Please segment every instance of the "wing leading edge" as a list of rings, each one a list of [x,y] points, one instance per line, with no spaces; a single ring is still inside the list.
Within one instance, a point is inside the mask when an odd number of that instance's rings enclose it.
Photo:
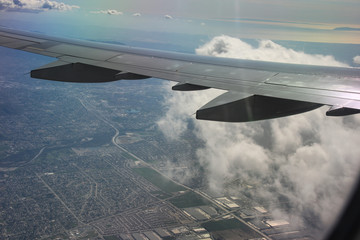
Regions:
[[[360,69],[290,64],[199,56],[190,54],[176,53],[85,41],[67,39],[47,36],[0,27],[0,46],[11,48],[57,58],[57,61],[31,71],[31,77],[50,80],[70,82],[106,82],[124,79],[128,80],[143,79],[152,77],[179,82],[172,88],[179,91],[200,90],[211,88],[216,88],[229,91],[208,103],[198,110],[196,115],[197,119],[233,122],[245,122],[286,116],[309,111],[323,105],[331,106],[326,115],[333,116],[341,116],[360,113]]]

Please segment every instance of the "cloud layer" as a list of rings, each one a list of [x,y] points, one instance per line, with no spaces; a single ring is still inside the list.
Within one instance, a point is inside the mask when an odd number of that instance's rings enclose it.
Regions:
[[[199,139],[204,142],[204,147],[197,149],[197,157],[200,164],[205,168],[208,187],[213,191],[220,193],[228,192],[233,195],[246,192],[252,195],[254,199],[266,199],[274,218],[282,218],[301,225],[305,223],[309,224],[309,219],[315,222],[313,226],[321,232],[330,225],[340,209],[352,183],[356,178],[360,164],[358,160],[360,150],[357,146],[360,139],[360,116],[354,116],[339,118],[326,117],[324,108],[303,114],[279,119],[246,123],[224,123],[196,120],[191,116],[197,109],[222,92],[214,89],[205,91],[191,92],[169,92],[165,105],[168,110],[166,114],[158,123],[159,127],[170,140],[177,141],[188,127],[189,121],[194,127],[194,132]],[[240,40],[225,36],[219,36],[195,50],[197,54],[237,58],[323,65],[346,66],[346,64],[336,61],[334,57],[325,55],[312,55],[292,50],[268,40],[260,41],[258,46],[254,47]],[[289,210],[285,211],[278,199],[280,194],[288,199]],[[228,183],[238,180],[246,184],[228,187]],[[247,184],[252,189],[246,189]]]
[[[284,47],[270,40],[261,40],[256,48],[239,39],[223,35],[213,38],[211,41],[196,49],[196,54],[232,58],[237,58],[255,60],[259,60],[277,62],[294,63],[314,65],[349,66],[336,60],[332,55],[321,55],[320,54],[314,55],[308,54]]]
[[[64,3],[55,1],[45,0],[0,0],[0,10],[15,11],[30,11],[39,12],[49,10],[68,11],[74,9],[79,8],[79,6],[73,5],[68,5]]]

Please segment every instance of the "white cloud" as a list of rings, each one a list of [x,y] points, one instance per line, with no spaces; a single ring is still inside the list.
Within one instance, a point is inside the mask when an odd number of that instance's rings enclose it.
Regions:
[[[115,15],[122,15],[123,13],[119,11],[113,9],[109,9],[107,10],[91,11],[90,13],[98,14],[102,14]]]
[[[53,1],[47,0],[0,0],[0,10],[15,11],[31,11],[38,12],[50,10],[67,11],[79,8],[79,6],[73,5],[68,5],[62,2]]]
[[[173,17],[169,15],[165,15],[164,18],[167,19],[173,19]]]
[[[354,116],[335,118],[325,116],[325,107],[308,113],[277,119],[246,123],[226,123],[196,120],[192,115],[196,110],[208,101],[224,91],[211,89],[206,91],[188,92],[169,92],[165,105],[168,110],[166,114],[158,123],[159,127],[171,141],[181,140],[182,133],[187,129],[190,120],[194,126],[195,135],[205,144],[197,152],[198,161],[205,168],[208,186],[214,191],[221,193],[225,190],[235,195],[245,190],[243,186],[227,188],[225,183],[234,180],[239,179],[254,187],[251,192],[254,198],[265,197],[269,205],[273,206],[270,210],[274,217],[289,219],[293,222],[300,224],[307,218],[319,218],[318,227],[322,233],[324,228],[328,227],[340,209],[351,184],[356,178],[360,165],[358,158],[360,151],[357,145],[360,140],[360,116]],[[323,65],[345,66],[345,64],[337,61],[331,56],[306,54],[289,49],[270,41],[260,41],[258,47],[253,47],[243,41],[221,35],[195,50],[199,54],[225,57],[240,57],[245,59],[274,60],[284,62],[303,63]],[[277,207],[279,203],[276,193],[280,193],[288,198],[291,208],[286,212]]]
[[[356,56],[353,58],[353,62],[356,64],[359,64],[360,66],[360,56]]]
[[[163,132],[168,138],[173,140],[178,139],[181,135],[187,128],[187,120],[195,113],[196,109],[200,108],[203,103],[212,99],[212,94],[207,94],[205,95],[200,92],[191,92],[194,94],[184,94],[180,92],[169,92],[167,98],[167,106],[171,106],[168,110],[166,114],[158,123]],[[209,91],[216,95],[219,95],[220,90],[215,90],[211,89]],[[173,83],[169,83],[164,86],[165,89],[170,89],[170,85]],[[181,105],[185,103],[189,105]]]
[[[138,17],[142,15],[139,13],[134,13],[133,16]]]
[[[198,55],[206,55],[222,57],[247,59],[290,63],[294,63],[314,65],[349,66],[344,63],[335,60],[333,56],[316,54],[317,55],[308,54],[284,47],[269,40],[263,40],[259,41],[259,45],[255,48],[249,44],[239,39],[223,35],[214,38],[209,42],[195,50]]]

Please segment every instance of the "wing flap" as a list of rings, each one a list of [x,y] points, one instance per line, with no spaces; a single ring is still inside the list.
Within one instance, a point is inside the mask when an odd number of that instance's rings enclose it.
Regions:
[[[3,47],[3,44],[10,43],[8,42],[13,42],[14,39],[12,38],[7,37],[3,36],[0,35],[0,45],[1,43]]]
[[[356,93],[360,93],[360,76],[346,77],[339,75],[321,75],[299,74],[280,73],[270,78],[266,82],[266,84],[279,85],[292,87],[312,89],[326,90],[343,92]]]
[[[198,63],[193,63],[179,69],[178,72],[195,76],[220,80],[220,79],[231,82],[232,81],[239,81],[255,83],[263,82],[269,78],[275,75],[277,73],[252,69],[232,67],[228,66],[222,66],[206,64]]]
[[[29,41],[35,43],[40,43],[46,41],[46,40],[39,38],[37,38],[30,36],[32,34],[18,34],[19,32],[19,31],[13,31],[9,30],[7,31],[2,31],[0,32],[0,36],[5,37],[12,39],[16,41],[17,40]]]
[[[74,45],[68,44],[59,44],[57,45],[56,45],[46,49],[46,51],[53,53],[55,53],[68,56],[74,56],[82,58],[96,60],[100,61],[104,61],[118,55],[118,53],[101,49],[95,49],[93,48]]]
[[[71,56],[65,56],[67,55],[58,57],[58,59],[64,62],[71,63],[77,63],[77,62],[95,66],[107,68],[112,68],[106,65],[105,67],[102,61],[98,61],[89,59],[82,58]],[[112,69],[121,71],[121,69],[113,68]]]
[[[266,96],[276,97],[301,101],[317,102],[326,105],[337,105],[346,106],[352,108],[359,108],[360,98],[360,94],[352,93],[348,93],[336,91],[329,90],[315,89],[304,88],[292,87],[288,86],[264,84],[252,89],[252,91],[254,94]]]
[[[191,64],[189,63],[184,61],[171,59],[173,60],[163,58],[147,56],[138,55],[134,54],[119,54],[116,56],[106,61],[108,62],[116,64],[126,65],[131,66],[142,66],[147,68],[148,69],[156,70],[160,70],[176,72],[178,71],[185,66]]]
[[[9,42],[2,44],[2,46],[10,48],[19,49],[20,49],[33,44],[33,42],[18,40],[16,41]]]

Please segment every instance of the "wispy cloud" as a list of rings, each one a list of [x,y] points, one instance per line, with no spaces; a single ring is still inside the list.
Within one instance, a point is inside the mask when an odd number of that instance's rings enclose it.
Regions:
[[[342,118],[325,117],[324,108],[303,114],[284,118],[247,123],[234,124],[195,120],[191,115],[201,106],[222,92],[212,89],[206,91],[190,92],[169,92],[165,105],[168,110],[166,114],[158,123],[159,127],[170,140],[175,141],[180,140],[182,135],[188,127],[189,121],[193,125],[196,136],[204,143],[204,147],[200,147],[197,151],[197,157],[200,165],[204,167],[208,186],[211,190],[221,193],[226,192],[235,195],[246,191],[255,199],[267,199],[267,203],[274,218],[284,218],[300,225],[308,218],[317,219],[317,227],[322,231],[329,226],[339,211],[352,182],[356,178],[360,165],[358,158],[360,151],[356,144],[360,141],[359,133],[360,127],[360,116],[353,116]],[[240,40],[221,35],[195,50],[199,54],[226,57],[234,57],[238,58],[323,65],[344,66],[345,64],[337,61],[331,56],[308,54],[289,49],[270,41],[260,41],[258,46],[254,47]],[[238,179],[253,187],[251,190],[238,186],[227,187],[228,183]],[[290,208],[285,211],[279,207],[279,193],[288,199]]]
[[[101,14],[116,15],[120,15],[124,14],[120,11],[112,9],[110,9],[106,10],[92,11],[90,13],[97,14]]]
[[[79,6],[75,5],[68,5],[62,2],[53,1],[47,0],[0,0],[0,10],[11,11],[17,11],[38,12],[50,10],[67,11],[75,9],[80,8]]]

